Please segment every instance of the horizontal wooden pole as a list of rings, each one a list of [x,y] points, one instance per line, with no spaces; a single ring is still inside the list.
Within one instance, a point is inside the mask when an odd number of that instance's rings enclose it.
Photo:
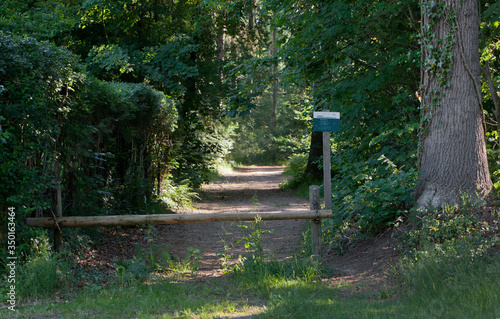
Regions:
[[[187,214],[167,214],[145,215],[121,215],[99,216],[71,216],[56,218],[60,228],[98,227],[101,226],[129,226],[142,225],[165,224],[195,223],[208,222],[254,221],[258,216],[263,220],[313,219],[318,217],[316,211],[283,211],[281,212],[255,212],[233,213],[209,213]],[[31,227],[56,228],[56,223],[53,217],[42,217],[40,218],[27,218],[27,225]],[[331,210],[318,210],[319,218],[331,218],[332,214]]]

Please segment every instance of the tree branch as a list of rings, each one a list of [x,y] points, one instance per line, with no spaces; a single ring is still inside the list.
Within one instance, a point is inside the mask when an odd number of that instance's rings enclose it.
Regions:
[[[348,55],[348,57],[354,61],[367,67],[374,70],[377,70],[377,68],[363,61],[356,58],[351,55]]]

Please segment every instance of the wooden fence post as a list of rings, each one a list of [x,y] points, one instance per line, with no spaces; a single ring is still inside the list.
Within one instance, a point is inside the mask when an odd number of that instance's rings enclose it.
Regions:
[[[312,253],[315,259],[319,260],[321,256],[321,220],[318,213],[318,217],[311,221],[311,235],[312,249]],[[320,196],[320,187],[316,185],[311,185],[309,188],[309,196],[310,210],[314,210],[319,212],[320,206],[319,200]]]
[[[330,142],[331,132],[323,132],[323,157],[324,193],[324,209],[330,209],[331,203],[332,194],[331,190],[332,186],[331,171],[331,140]]]

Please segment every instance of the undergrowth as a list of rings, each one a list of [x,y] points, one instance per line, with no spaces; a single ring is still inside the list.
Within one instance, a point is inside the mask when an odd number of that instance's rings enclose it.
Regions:
[[[177,184],[176,184],[170,179],[166,179],[162,184],[160,194],[160,198],[170,209],[175,210],[183,209],[187,208],[191,208],[194,200],[199,198],[198,194],[194,191],[190,185],[188,180],[185,180]]]
[[[251,315],[256,318],[331,318],[333,314],[338,318],[500,318],[500,257],[498,251],[499,213],[493,208],[475,206],[465,201],[461,208],[448,206],[441,210],[412,210],[403,222],[394,228],[394,236],[398,238],[399,260],[388,273],[393,280],[391,287],[364,289],[361,281],[355,285],[334,280],[323,282],[323,278],[333,278],[322,265],[305,254],[281,262],[262,249],[262,236],[265,232],[259,219],[242,227],[245,233],[240,241],[246,248],[246,253],[238,258],[238,263],[230,262],[232,258],[226,250],[219,254],[221,263],[225,263],[225,276],[219,279],[199,278],[196,274],[201,252],[192,247],[183,260],[172,258],[167,247],[153,244],[154,232],[152,226],[148,229],[142,245],[137,245],[136,257],[130,260],[122,260],[115,263],[115,280],[106,284],[95,284],[76,291],[70,279],[73,275],[71,262],[64,263],[61,255],[51,253],[47,240],[33,244],[33,259],[21,268],[19,275],[23,282],[19,296],[22,301],[37,300],[34,304],[25,307],[11,318],[21,318],[34,314],[46,316],[62,316],[69,318],[81,318],[98,315],[103,318],[113,318],[133,315],[138,318],[216,318],[238,313],[245,313],[247,308],[257,304],[262,312]],[[60,303],[49,302],[49,306],[42,300],[51,300],[53,295],[68,301]]]
[[[285,280],[303,280],[306,282],[312,282],[320,279],[323,275],[324,268],[322,270],[320,263],[312,258],[302,258],[295,256],[290,261],[279,261],[272,255],[265,254],[262,245],[262,234],[266,232],[271,232],[262,229],[261,224],[262,220],[257,218],[249,225],[244,225],[246,234],[241,241],[243,241],[247,250],[246,256],[240,256],[238,264],[229,272],[238,283],[240,287],[256,289],[262,288],[267,289],[266,287],[273,282],[279,282]]]
[[[414,309],[416,318],[426,316],[436,318],[440,317],[457,318],[497,318],[500,314],[500,270],[500,256],[494,252],[500,245],[498,236],[500,215],[495,209],[488,206],[478,206],[471,204],[465,196],[461,206],[447,206],[439,210],[413,210],[406,223],[396,233],[400,234],[399,249],[402,255],[392,274],[404,292],[402,299],[408,307]],[[425,310],[420,306],[426,304]]]

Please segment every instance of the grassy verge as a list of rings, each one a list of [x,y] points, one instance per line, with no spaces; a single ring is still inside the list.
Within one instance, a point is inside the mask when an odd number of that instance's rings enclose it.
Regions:
[[[500,263],[497,257],[472,264],[448,265],[444,268],[440,265],[428,265],[414,274],[416,284],[411,291],[392,298],[383,298],[386,294],[374,293],[372,289],[360,288],[355,286],[327,283],[318,278],[308,277],[307,271],[300,273],[301,267],[309,268],[303,262],[284,264],[273,262],[265,262],[244,268],[223,278],[188,280],[160,280],[153,283],[135,282],[126,286],[114,285],[98,289],[89,287],[74,294],[63,295],[56,301],[52,298],[33,300],[21,306],[14,314],[7,310],[0,310],[1,318],[215,318],[237,315],[243,316],[251,314],[255,318],[497,318],[500,314],[500,302],[498,288],[500,284],[498,273]],[[454,276],[443,281],[443,272]]]
[[[260,245],[262,231],[258,221],[249,226],[245,244],[252,250],[221,277],[202,277],[196,273],[196,262],[199,257],[195,248],[186,260],[173,261],[166,256],[164,260],[154,259],[149,251],[139,255],[139,259],[117,263],[115,280],[108,284],[96,283],[80,288],[71,287],[68,263],[60,263],[60,256],[40,252],[34,260],[19,269],[18,278],[23,280],[19,285],[18,305],[15,312],[0,308],[0,318],[219,318],[252,316],[252,318],[471,318],[500,318],[500,256],[498,252],[498,213],[491,212],[486,219],[478,218],[474,211],[465,212],[451,209],[416,217],[423,224],[411,226],[406,232],[404,252],[400,265],[394,268],[391,286],[385,282],[369,285],[359,282],[347,283],[335,277],[309,257],[297,257],[287,261],[278,261],[264,255]]]

